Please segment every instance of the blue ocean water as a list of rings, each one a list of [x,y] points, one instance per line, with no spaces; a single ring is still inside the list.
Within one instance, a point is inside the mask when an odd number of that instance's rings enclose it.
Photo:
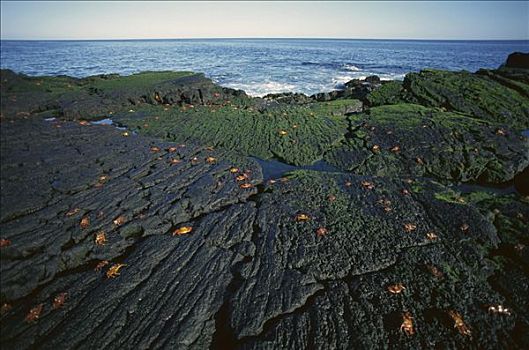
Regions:
[[[198,39],[194,40],[135,40],[113,41],[1,41],[1,67],[31,75],[67,75],[81,77],[97,74],[112,73],[129,74],[149,70],[184,70],[202,72],[223,86],[241,89],[252,95],[289,91],[311,94],[338,88],[350,79],[376,74],[383,79],[402,79],[406,73],[426,68],[475,71],[480,68],[495,68],[504,62],[508,54],[515,51],[529,52],[529,41],[440,41],[297,39]]]

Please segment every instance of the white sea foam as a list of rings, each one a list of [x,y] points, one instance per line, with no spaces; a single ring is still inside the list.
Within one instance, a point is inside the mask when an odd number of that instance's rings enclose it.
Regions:
[[[354,65],[348,64],[346,64],[345,67],[347,70],[352,71],[360,71],[362,70],[358,67]]]
[[[379,76],[381,80],[403,80],[406,74],[398,74],[394,73],[396,74],[380,74]]]
[[[366,77],[363,75],[339,75],[332,78],[332,82],[335,84],[343,84],[353,79],[362,79]]]
[[[299,91],[301,87],[285,82],[268,81],[264,82],[237,83],[226,84],[225,86],[231,88],[244,90],[248,95],[256,97],[261,97],[273,93],[277,93]]]
[[[344,84],[354,79],[364,79],[368,76],[362,73],[357,74],[339,75],[332,78],[332,82],[333,84],[332,89],[336,88],[340,89],[344,88]]]

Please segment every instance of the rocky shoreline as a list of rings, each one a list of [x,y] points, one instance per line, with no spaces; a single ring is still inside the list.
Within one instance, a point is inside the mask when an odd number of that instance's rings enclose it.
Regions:
[[[529,72],[528,54],[512,54],[501,68],[473,73],[426,70],[408,74],[403,81],[381,82],[376,76],[346,83],[343,90],[309,96],[290,93],[251,98],[242,91],[219,87],[201,74],[186,72],[147,72],[130,76],[106,75],[78,79],[67,77],[29,77],[1,70],[1,140],[0,265],[1,343],[3,349],[124,348],[276,349],[291,348],[439,348],[520,349],[529,347],[529,169]],[[288,170],[266,169],[269,159]],[[499,186],[513,186],[508,192],[489,190]],[[107,118],[110,123],[93,123]]]

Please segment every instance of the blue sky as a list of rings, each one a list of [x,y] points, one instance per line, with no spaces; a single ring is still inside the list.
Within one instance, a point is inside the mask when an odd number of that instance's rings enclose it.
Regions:
[[[341,38],[430,39],[529,39],[529,1],[512,2],[500,1],[386,2],[156,2],[69,2],[65,1],[51,2],[33,2],[1,1],[1,39],[133,39],[156,38],[295,37]]]

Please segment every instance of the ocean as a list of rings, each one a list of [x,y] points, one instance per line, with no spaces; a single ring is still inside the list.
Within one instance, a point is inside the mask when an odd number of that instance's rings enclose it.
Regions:
[[[310,94],[338,89],[346,82],[354,78],[361,78],[375,74],[384,79],[402,79],[406,73],[426,68],[475,71],[481,68],[496,68],[504,62],[509,53],[516,51],[529,52],[529,41],[441,41],[419,40],[353,40],[331,39],[191,39],[187,40],[130,40],[96,41],[1,41],[1,67],[34,76],[47,75],[66,75],[81,77],[98,74],[118,73],[126,75],[144,71],[179,70],[202,72],[220,85],[245,90],[248,94],[256,96],[289,91]]]

